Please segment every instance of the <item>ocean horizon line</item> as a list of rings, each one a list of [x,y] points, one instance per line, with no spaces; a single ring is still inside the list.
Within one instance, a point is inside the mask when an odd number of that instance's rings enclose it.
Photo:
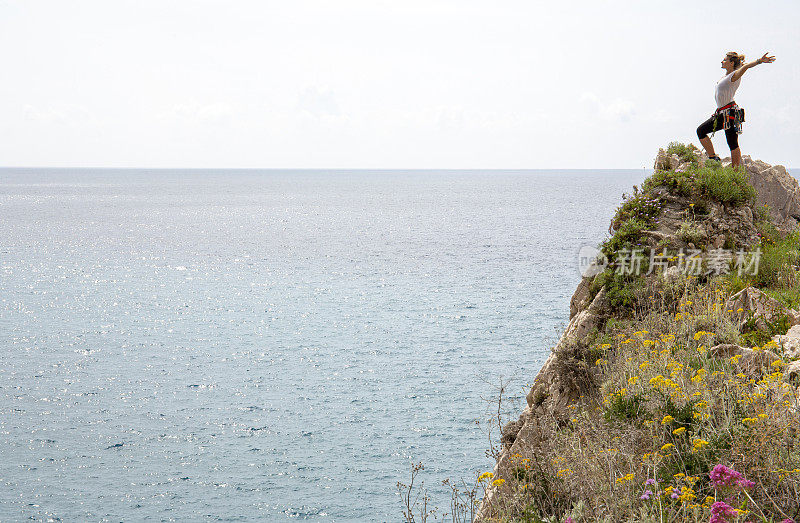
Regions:
[[[653,170],[653,168],[642,167],[636,168],[627,167],[611,168],[607,167],[595,168],[552,167],[546,168],[371,168],[367,167],[349,168],[336,168],[314,167],[310,168],[296,167],[287,168],[275,167],[137,167],[59,166],[0,166],[0,171],[9,170],[72,170],[127,171],[139,170],[156,171],[272,171],[283,172],[290,171],[313,172],[353,172],[357,171],[382,172],[407,172],[416,171],[429,172],[433,171],[456,172],[518,172],[541,171],[628,171]]]

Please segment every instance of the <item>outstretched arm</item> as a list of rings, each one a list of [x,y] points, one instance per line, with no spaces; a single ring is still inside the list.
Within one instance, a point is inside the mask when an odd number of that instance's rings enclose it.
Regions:
[[[731,79],[732,82],[738,81],[748,69],[754,67],[759,64],[764,63],[771,63],[775,61],[775,56],[768,56],[768,53],[765,53],[762,57],[753,62],[744,65],[735,71]]]

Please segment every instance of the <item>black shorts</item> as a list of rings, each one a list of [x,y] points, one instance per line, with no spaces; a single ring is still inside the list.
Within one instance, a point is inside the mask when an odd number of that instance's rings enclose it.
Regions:
[[[729,111],[725,110],[711,117],[700,125],[697,129],[697,135],[699,139],[706,138],[710,132],[723,130],[724,124],[724,119]],[[738,140],[738,134],[735,126],[732,123],[729,128],[725,130],[725,134],[728,146],[732,152],[739,147]]]

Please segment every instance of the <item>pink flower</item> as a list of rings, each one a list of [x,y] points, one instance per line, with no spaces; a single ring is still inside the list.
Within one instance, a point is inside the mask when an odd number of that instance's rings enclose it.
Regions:
[[[717,464],[709,474],[712,483],[715,488],[717,488],[737,485],[740,481],[745,481],[742,475],[738,472],[721,464]]]
[[[728,518],[734,518],[738,515],[735,509],[726,503],[721,501],[718,501],[711,505],[711,517],[708,523],[730,523]]]
[[[755,484],[754,482],[746,479],[742,479],[738,481],[737,480],[737,485],[743,488],[748,489],[752,488],[756,485]]]

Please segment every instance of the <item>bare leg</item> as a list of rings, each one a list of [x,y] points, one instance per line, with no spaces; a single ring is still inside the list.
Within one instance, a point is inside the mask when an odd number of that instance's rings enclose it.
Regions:
[[[707,136],[699,140],[701,144],[704,148],[709,158],[715,156],[714,148],[711,139]]]
[[[733,167],[737,167],[742,164],[741,163],[741,153],[740,148],[737,147],[737,148],[731,151],[731,153],[732,163]]]

